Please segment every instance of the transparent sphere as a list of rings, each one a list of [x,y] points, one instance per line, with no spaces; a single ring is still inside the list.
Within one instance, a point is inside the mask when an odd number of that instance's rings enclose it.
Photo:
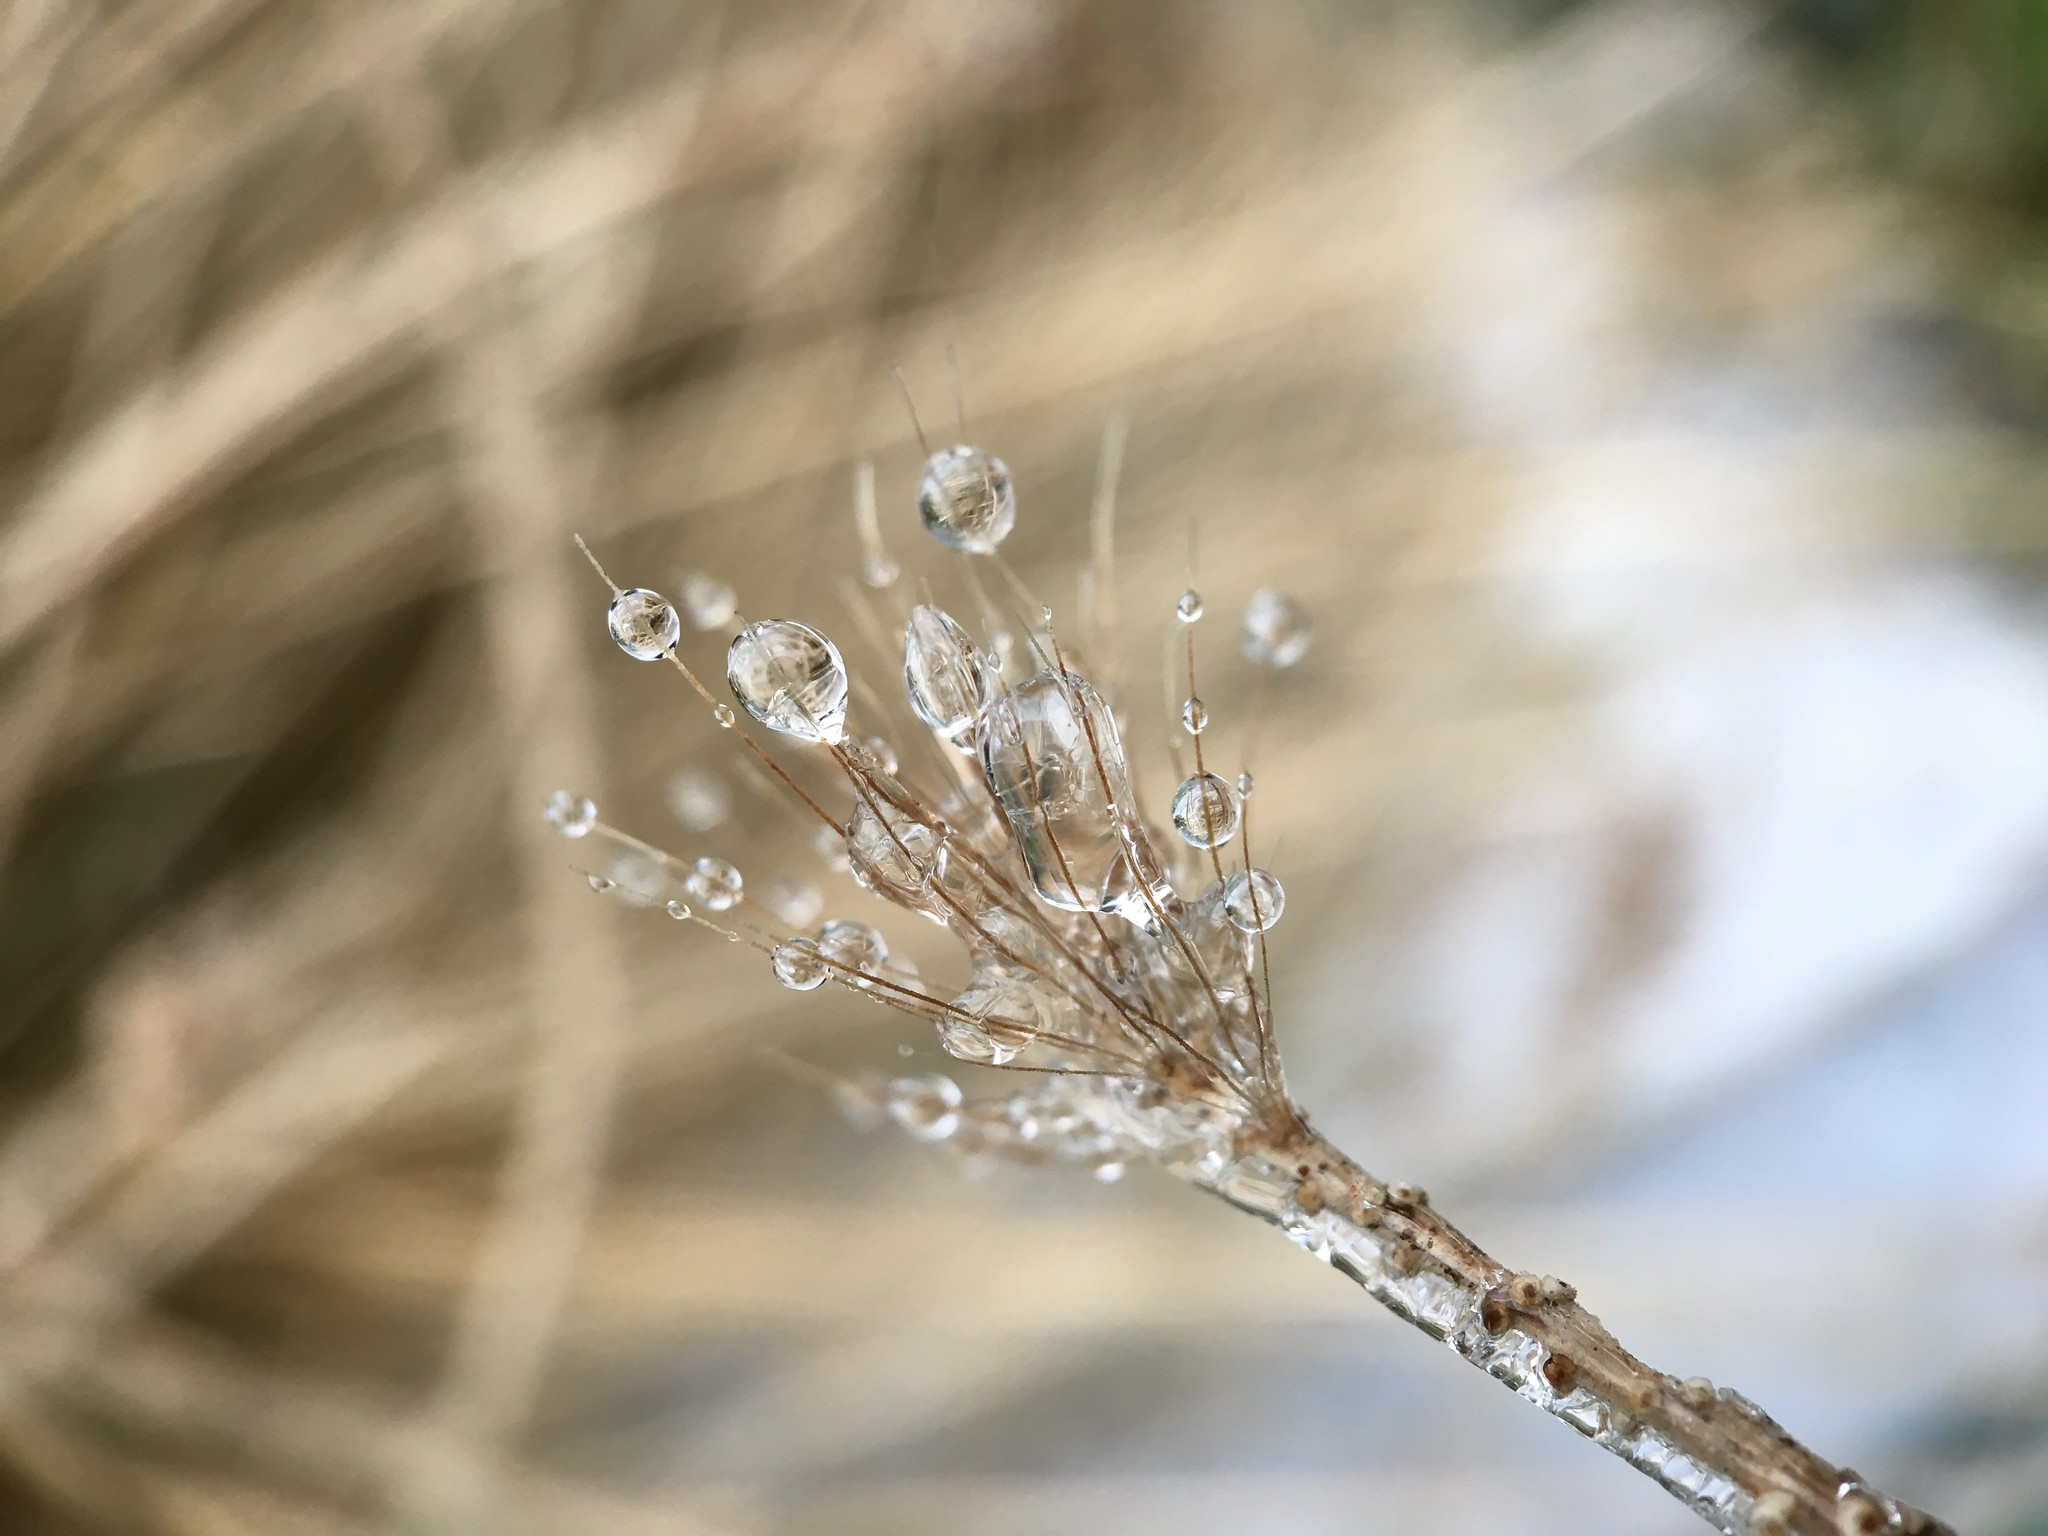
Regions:
[[[737,611],[737,594],[730,584],[702,572],[688,572],[681,579],[679,595],[684,611],[693,627],[701,631],[715,629],[731,621]]]
[[[1256,868],[1232,874],[1225,884],[1222,903],[1223,912],[1233,926],[1246,933],[1263,931],[1274,927],[1284,910],[1285,894],[1280,882],[1268,872]]]
[[[904,1130],[916,1139],[931,1142],[944,1141],[959,1128],[962,1094],[957,1084],[943,1075],[931,1074],[895,1079],[889,1084],[888,1114]]]
[[[1236,794],[1226,782],[1215,774],[1206,772],[1189,777],[1176,790],[1171,806],[1172,823],[1183,841],[1196,848],[1209,849],[1223,846],[1231,840],[1239,827],[1240,809]]]
[[[593,801],[585,797],[576,796],[565,790],[558,790],[548,797],[543,810],[544,818],[552,827],[566,837],[579,838],[586,836],[593,828],[597,819],[597,809]]]
[[[608,610],[607,623],[611,636],[626,654],[637,659],[650,661],[661,659],[674,648],[681,636],[680,622],[675,610],[660,594],[648,589],[632,588],[617,594]]]
[[[1182,593],[1176,604],[1176,614],[1183,624],[1192,624],[1202,617],[1204,610],[1204,605],[1199,593],[1190,587]]]
[[[1254,593],[1245,611],[1241,637],[1242,654],[1255,663],[1276,668],[1286,668],[1298,663],[1306,653],[1312,636],[1312,625],[1307,613],[1295,599],[1270,589],[1261,589]]]
[[[987,662],[964,627],[943,610],[929,604],[913,607],[904,632],[904,680],[906,696],[917,715],[947,742],[971,749],[971,738],[977,718],[993,692],[993,682]]]
[[[919,485],[918,506],[926,529],[947,546],[973,553],[993,553],[1014,526],[1016,507],[1010,472],[1000,459],[972,447],[960,445],[932,454]]]
[[[815,940],[802,936],[797,936],[780,942],[773,951],[772,962],[775,978],[785,987],[798,991],[810,991],[822,986],[832,973]]]
[[[738,632],[727,651],[727,679],[735,696],[750,715],[772,730],[803,739],[835,744],[843,740],[849,678],[841,655],[830,641],[806,625],[788,619],[751,623]]]
[[[820,931],[816,946],[821,952],[842,967],[871,976],[880,974],[888,956],[887,945],[881,934],[869,924],[856,920],[837,919],[825,921]]]
[[[684,888],[694,900],[709,911],[719,912],[728,910],[741,900],[744,888],[741,872],[729,862],[705,856],[696,860]]]

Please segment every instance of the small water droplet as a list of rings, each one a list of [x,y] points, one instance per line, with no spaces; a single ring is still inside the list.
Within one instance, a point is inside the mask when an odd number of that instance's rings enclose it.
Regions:
[[[648,589],[632,588],[620,592],[608,609],[607,622],[612,638],[626,654],[638,660],[659,660],[674,648],[680,637],[680,623],[676,612],[660,594]]]
[[[671,900],[666,903],[665,908],[668,916],[678,921],[688,920],[692,914],[691,908],[684,902],[680,900]]]
[[[1261,589],[1254,593],[1245,611],[1241,639],[1243,654],[1253,662],[1278,669],[1294,666],[1306,654],[1312,635],[1312,625],[1307,613],[1296,600],[1271,589]]]
[[[904,1130],[917,1139],[930,1142],[946,1140],[958,1129],[963,1096],[957,1084],[942,1074],[895,1079],[889,1084],[888,1113]]]
[[[849,679],[841,655],[830,641],[810,627],[789,619],[749,623],[736,635],[727,652],[727,679],[735,696],[748,713],[770,729],[802,739],[838,744],[843,738]]]
[[[1182,593],[1176,604],[1176,615],[1183,624],[1193,624],[1202,617],[1204,610],[1203,600],[1197,591],[1191,587]]]
[[[1255,780],[1249,770],[1243,770],[1238,774],[1236,783],[1238,794],[1241,799],[1249,797],[1253,792],[1255,785]]]
[[[731,585],[705,573],[688,571],[681,579],[679,593],[684,611],[693,627],[701,631],[719,628],[732,620],[737,610],[737,594]]]
[[[900,1057],[908,1059],[914,1055],[914,1048],[910,1045],[906,1043],[899,1043],[896,1048],[897,1053]]]
[[[585,797],[576,796],[565,790],[557,790],[545,802],[543,814],[546,821],[565,837],[578,838],[586,836],[596,824],[597,809],[593,801]]]
[[[1121,1160],[1106,1160],[1096,1164],[1093,1169],[1093,1177],[1099,1182],[1106,1184],[1118,1182],[1123,1178],[1127,1167]]]
[[[871,925],[857,920],[835,919],[824,923],[818,936],[817,948],[826,957],[847,970],[870,976],[880,975],[888,956],[887,945],[881,934]]]
[[[975,722],[994,690],[987,661],[963,626],[938,607],[921,605],[912,609],[904,631],[904,682],[907,699],[918,716],[947,742],[969,749]]]
[[[729,729],[733,728],[736,722],[736,716],[731,706],[720,703],[714,706],[713,712],[716,723],[722,728]]]
[[[1206,707],[1198,697],[1191,697],[1184,702],[1181,713],[1181,720],[1184,727],[1190,734],[1199,735],[1205,730],[1208,723],[1208,713]]]
[[[726,911],[738,903],[743,895],[744,885],[741,872],[728,861],[703,856],[696,860],[685,884],[688,894],[706,909],[715,912]]]
[[[1242,932],[1253,933],[1273,928],[1284,910],[1285,894],[1280,882],[1267,871],[1254,869],[1233,874],[1226,883],[1223,895],[1223,911],[1233,925]]]
[[[797,928],[806,928],[816,921],[822,909],[823,897],[817,886],[807,881],[782,878],[770,883],[763,893],[762,901],[781,921]]]
[[[899,771],[899,760],[892,746],[882,736],[867,737],[862,744],[864,749],[872,760],[876,769],[884,775],[894,777]]]
[[[1016,510],[1011,473],[1000,459],[972,447],[959,445],[931,455],[918,488],[918,506],[926,529],[944,545],[972,553],[992,554],[1013,528]]]
[[[695,766],[682,768],[669,779],[666,794],[668,806],[679,823],[689,830],[700,832],[716,827],[726,819],[731,809],[731,793],[723,779],[711,770]]]
[[[1206,772],[1189,777],[1176,790],[1171,806],[1171,816],[1177,832],[1186,844],[1201,849],[1221,847],[1231,840],[1238,828],[1240,812],[1236,795],[1227,783],[1217,775]]]
[[[897,562],[886,556],[869,556],[864,562],[863,573],[864,581],[869,587],[877,589],[886,588],[900,576],[900,568]]]
[[[795,991],[811,991],[823,985],[832,973],[816,942],[805,936],[795,936],[776,945],[772,954],[772,964],[775,977],[784,986]]]
[[[613,882],[605,877],[594,873],[586,874],[586,882],[591,890],[600,894],[606,893],[612,890]]]

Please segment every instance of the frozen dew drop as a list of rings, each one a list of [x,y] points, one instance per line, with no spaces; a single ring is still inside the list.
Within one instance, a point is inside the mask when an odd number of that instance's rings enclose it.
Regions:
[[[860,884],[897,900],[915,900],[924,890],[937,864],[939,840],[934,829],[904,812],[878,792],[857,801],[846,828],[842,850],[851,871]]]
[[[992,554],[1014,526],[1016,509],[1011,474],[1000,458],[961,444],[930,456],[918,489],[918,506],[926,529],[944,545],[971,553]]]
[[[613,887],[612,881],[605,877],[594,873],[586,874],[586,882],[591,890],[600,894],[608,893]]]
[[[979,1020],[949,1013],[938,1021],[937,1031],[941,1047],[955,1059],[972,1063],[1001,1066],[1014,1059],[1020,1047],[1010,1041],[997,1039]]]
[[[632,588],[620,592],[609,606],[607,622],[612,638],[627,655],[645,661],[659,660],[673,650],[680,637],[680,622],[674,609],[661,595],[648,589]]]
[[[543,815],[548,824],[567,838],[580,838],[586,836],[597,823],[597,809],[593,801],[586,797],[576,796],[565,790],[558,790],[549,797],[544,806]]]
[[[1296,600],[1271,589],[1261,589],[1254,593],[1244,613],[1241,640],[1243,655],[1257,664],[1277,668],[1291,667],[1302,659],[1311,643],[1312,625],[1307,613]]]
[[[880,975],[888,956],[887,945],[880,933],[869,924],[857,920],[835,919],[823,923],[816,944],[817,949],[840,968],[870,977]]]
[[[684,901],[672,899],[666,903],[665,910],[668,916],[677,921],[686,921],[692,916],[692,910]]]
[[[748,713],[770,729],[802,739],[837,745],[844,737],[844,719],[847,707],[848,675],[840,653],[830,641],[810,627],[789,619],[749,623],[737,633],[727,653],[727,679],[736,697]]]
[[[1190,697],[1184,702],[1181,713],[1181,720],[1184,728],[1192,735],[1200,735],[1206,729],[1208,722],[1208,714],[1205,704],[1197,697]]]
[[[782,878],[769,883],[762,895],[763,904],[783,922],[797,928],[807,927],[816,921],[822,909],[823,897],[817,886],[807,881]]]
[[[1249,770],[1242,770],[1237,776],[1236,783],[1237,791],[1240,799],[1249,797],[1252,793],[1255,786],[1255,780]]]
[[[1171,804],[1171,815],[1176,830],[1184,842],[1198,849],[1218,848],[1228,843],[1238,830],[1240,812],[1237,795],[1223,779],[1212,773],[1205,772],[1188,777],[1177,789]]]
[[[1203,600],[1197,591],[1191,587],[1183,591],[1176,604],[1176,615],[1183,624],[1193,624],[1203,616],[1204,608]]]
[[[1272,929],[1284,910],[1285,898],[1284,889],[1276,878],[1263,870],[1253,869],[1233,874],[1225,884],[1222,905],[1224,913],[1232,924],[1241,931],[1251,933]]]
[[[721,703],[714,706],[713,712],[716,723],[722,728],[729,729],[733,728],[736,722],[736,716],[731,706]]]
[[[916,1139],[929,1142],[943,1141],[952,1135],[960,1126],[961,1090],[953,1080],[940,1074],[895,1079],[889,1085],[887,1109],[890,1116],[904,1130]]]
[[[685,614],[694,628],[700,631],[716,629],[730,622],[737,612],[737,595],[731,585],[705,573],[689,571],[681,579],[679,594]]]
[[[1067,911],[1110,910],[1116,895],[1108,887],[1123,853],[1122,809],[1131,802],[1128,772],[1112,712],[1086,681],[1073,674],[1040,672],[990,701],[977,726],[977,749],[986,786],[1004,814],[1039,897]]]
[[[904,632],[904,679],[906,695],[915,713],[947,742],[968,748],[977,717],[994,691],[989,666],[964,627],[942,610],[932,605],[920,605],[912,609]]]
[[[688,894],[708,911],[721,912],[728,910],[740,901],[744,888],[741,872],[728,861],[703,856],[696,861],[684,884]]]
[[[815,941],[805,936],[796,936],[778,943],[772,953],[772,962],[775,978],[784,986],[795,991],[810,991],[822,986],[831,974],[831,969]]]
[[[668,806],[678,822],[687,829],[698,832],[708,831],[724,821],[731,810],[731,793],[723,779],[711,770],[698,767],[685,767],[673,775],[668,782],[666,794]]]
[[[894,749],[885,738],[875,736],[864,739],[862,746],[879,772],[892,777],[899,772],[900,764]]]

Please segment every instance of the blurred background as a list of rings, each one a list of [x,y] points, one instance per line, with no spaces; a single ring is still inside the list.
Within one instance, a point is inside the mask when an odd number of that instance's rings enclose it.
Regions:
[[[849,1126],[762,1047],[835,1069],[939,1067],[930,1031],[841,995],[784,993],[758,957],[663,919],[644,869],[596,869],[537,814],[561,785],[681,856],[715,854],[881,924],[937,978],[962,967],[833,872],[673,675],[620,657],[572,529],[628,584],[730,581],[743,611],[817,622],[883,693],[895,674],[858,619],[853,465],[873,459],[891,553],[950,603],[960,580],[915,528],[916,443],[891,368],[949,437],[956,348],[971,436],[1008,459],[1022,510],[1006,554],[1061,613],[1075,612],[1104,423],[1127,420],[1113,658],[1154,802],[1171,786],[1159,646],[1193,554],[1214,750],[1238,754],[1253,707],[1233,629],[1255,587],[1297,594],[1318,635],[1266,702],[1252,830],[1289,892],[1273,979],[1298,1096],[1370,1168],[1415,1182],[1504,1260],[1561,1274],[1652,1363],[1746,1391],[1816,1448],[1974,1533],[2048,1532],[2048,460],[2048,10],[2030,0],[1490,0],[1268,6],[1249,0],[11,0],[0,27],[0,1529],[29,1536],[352,1536],[358,1532],[715,1536],[1689,1531],[1690,1515],[1256,1226],[1159,1176],[985,1169]],[[717,624],[683,651],[715,671]]]

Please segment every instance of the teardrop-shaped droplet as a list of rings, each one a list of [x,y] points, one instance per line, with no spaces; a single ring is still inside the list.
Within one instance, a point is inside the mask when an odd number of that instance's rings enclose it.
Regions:
[[[970,739],[978,717],[994,688],[983,656],[964,627],[937,606],[919,605],[911,611],[904,634],[904,677],[906,696],[917,715],[947,742],[972,749]]]
[[[895,1079],[889,1084],[887,1106],[888,1114],[906,1132],[917,1139],[930,1142],[944,1141],[958,1129],[963,1095],[957,1084],[949,1078],[939,1074]]]
[[[1296,600],[1272,589],[1260,589],[1252,595],[1244,614],[1241,642],[1244,655],[1255,663],[1276,668],[1290,667],[1300,661],[1308,649],[1312,634],[1312,625],[1306,612]]]
[[[606,877],[594,873],[590,873],[586,875],[586,882],[591,890],[600,894],[604,894],[612,891],[613,883]]]
[[[543,813],[547,822],[565,837],[578,838],[586,836],[597,823],[597,808],[591,799],[574,795],[567,790],[557,790],[547,799]]]
[[[1203,702],[1198,697],[1191,697],[1184,702],[1181,713],[1181,720],[1184,728],[1192,735],[1199,735],[1205,730],[1208,723],[1208,713]]]
[[[1236,786],[1240,800],[1249,797],[1253,792],[1255,785],[1254,777],[1248,769],[1242,771],[1237,775]]]
[[[727,679],[736,697],[749,714],[772,730],[800,738],[836,745],[843,739],[848,687],[847,671],[836,647],[816,630],[792,620],[771,620],[747,624],[735,637],[728,650]]]
[[[692,915],[692,910],[684,901],[672,899],[665,904],[665,910],[672,919],[679,921],[688,920]]]
[[[836,919],[827,921],[821,928],[817,942],[818,950],[844,972],[854,972],[869,976],[879,975],[888,957],[887,945],[880,933],[869,924],[856,920]]]
[[[715,721],[721,728],[728,729],[733,728],[736,722],[736,716],[731,706],[721,703],[714,706],[713,712]]]
[[[1001,460],[973,447],[958,445],[931,455],[918,490],[918,506],[926,529],[948,547],[981,554],[993,553],[1014,526],[1016,507],[1010,472]]]
[[[1171,815],[1176,830],[1184,842],[1200,850],[1225,846],[1237,832],[1240,810],[1237,795],[1223,779],[1212,773],[1205,772],[1188,777],[1177,789],[1171,804]]]
[[[1176,615],[1183,624],[1193,624],[1202,617],[1204,610],[1203,600],[1197,591],[1191,587],[1182,593],[1176,604]]]
[[[777,980],[785,987],[798,991],[810,991],[822,986],[832,973],[815,940],[805,936],[795,936],[776,945],[772,955],[772,966]]]
[[[707,910],[720,912],[730,909],[741,900],[745,888],[741,872],[728,861],[707,857],[696,859],[684,887],[692,898]]]
[[[1256,869],[1234,873],[1225,883],[1222,906],[1229,921],[1241,931],[1251,933],[1268,930],[1278,921],[1284,909],[1285,894],[1280,882],[1268,872]]]
[[[732,585],[705,573],[692,571],[681,578],[679,595],[684,613],[694,628],[701,631],[719,628],[732,620],[737,611],[737,595]]]
[[[631,588],[618,593],[608,609],[607,622],[612,638],[627,655],[642,660],[658,660],[673,650],[680,637],[680,622],[674,609],[660,594],[649,589]]]
[[[724,780],[710,769],[692,766],[681,769],[670,778],[666,791],[667,804],[679,823],[691,831],[702,832],[716,827],[726,819],[731,809],[731,792]]]
[[[1034,675],[994,699],[982,713],[977,732],[977,748],[986,784],[1005,815],[1038,895],[1050,904],[1071,911],[1105,910],[1106,884],[1123,848],[1119,816],[1130,801],[1128,773],[1112,713],[1092,688],[1078,676],[1047,671]]]

